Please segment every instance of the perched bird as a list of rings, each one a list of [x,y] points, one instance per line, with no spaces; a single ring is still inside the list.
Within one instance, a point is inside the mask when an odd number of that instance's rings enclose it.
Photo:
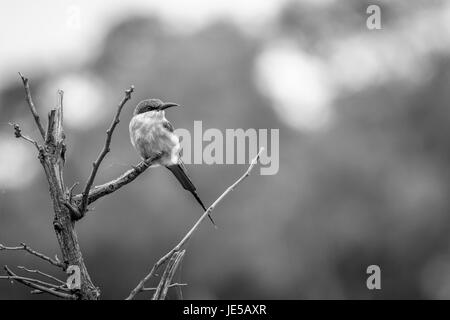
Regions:
[[[181,148],[178,137],[173,132],[173,127],[165,117],[165,109],[179,105],[175,103],[164,103],[158,99],[148,99],[140,102],[136,107],[132,118],[129,125],[130,138],[133,146],[144,160],[160,156],[151,166],[162,165],[169,169],[175,176],[181,184],[183,188],[191,192],[204,211],[207,210],[197,193],[196,188],[186,173],[186,168],[180,157]],[[208,215],[212,223],[216,227],[214,221],[210,215]]]

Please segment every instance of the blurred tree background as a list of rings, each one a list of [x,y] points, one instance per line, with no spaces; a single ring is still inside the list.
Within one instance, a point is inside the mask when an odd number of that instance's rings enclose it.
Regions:
[[[450,298],[449,198],[450,116],[450,5],[444,1],[375,1],[381,8],[383,29],[370,31],[366,27],[368,1],[286,1],[274,19],[258,28],[246,28],[226,19],[218,19],[188,33],[175,29],[157,15],[128,14],[115,21],[90,58],[54,68],[24,65],[14,66],[30,78],[35,101],[42,116],[56,101],[56,89],[65,90],[65,122],[68,148],[65,183],[84,182],[104,140],[104,135],[122,93],[132,83],[137,90],[125,108],[113,139],[112,150],[101,166],[96,185],[116,177],[139,160],[128,139],[128,124],[135,104],[148,96],[179,103],[184,107],[167,113],[174,126],[193,130],[193,120],[203,120],[203,128],[280,128],[280,171],[274,176],[253,175],[216,209],[214,214],[219,230],[204,224],[189,244],[176,281],[190,284],[182,289],[184,298],[198,299],[403,298]],[[76,226],[87,266],[95,284],[101,288],[103,299],[123,299],[161,255],[173,246],[201,213],[197,205],[165,169],[151,169],[131,184],[96,203],[93,211]],[[37,137],[18,76],[11,72],[2,74],[0,90],[0,243],[11,246],[23,242],[50,255],[59,252],[52,225],[52,210],[46,182],[33,147],[15,139],[8,122],[20,123],[24,132]],[[247,167],[243,165],[202,165],[189,165],[188,169],[205,203],[212,203]],[[29,255],[18,252],[0,252],[0,264],[28,266],[50,272],[55,271]],[[0,299],[36,299],[44,296],[31,296],[25,287],[0,281]],[[373,263],[382,267],[382,291],[366,289],[366,268]],[[169,297],[178,298],[175,289]]]

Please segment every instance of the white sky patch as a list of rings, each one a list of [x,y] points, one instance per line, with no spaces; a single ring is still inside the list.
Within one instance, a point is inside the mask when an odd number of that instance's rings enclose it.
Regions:
[[[273,99],[275,109],[288,124],[303,130],[313,130],[326,127],[332,117],[332,103],[335,94],[364,89],[368,86],[397,79],[418,85],[430,78],[430,53],[445,54],[450,53],[450,1],[440,6],[401,16],[386,29],[374,31],[362,29],[349,34],[347,38],[329,39],[330,57],[312,57],[297,49],[282,48],[278,46],[269,47],[258,59],[273,62],[274,66],[257,63],[257,80],[263,92]],[[33,69],[55,71],[63,69],[65,65],[81,64],[99,53],[102,38],[112,25],[132,14],[157,15],[177,30],[190,32],[219,19],[231,20],[247,30],[254,28],[264,34],[262,26],[271,22],[289,0],[274,1],[240,0],[217,1],[199,0],[184,1],[168,0],[96,0],[43,0],[37,1],[18,0],[7,3],[0,11],[0,38],[3,44],[0,51],[0,86],[15,80],[19,70],[33,78]],[[75,112],[73,126],[95,124],[91,116],[93,108],[83,99],[82,103],[67,110]],[[325,7],[336,0],[301,0],[310,4]],[[83,88],[87,96],[90,88]],[[61,88],[69,94],[68,88]],[[275,81],[272,74],[278,75]],[[52,100],[55,95],[51,92]]]
[[[105,103],[102,95],[105,91],[101,81],[89,75],[79,75],[73,74],[60,78],[51,80],[44,86],[42,95],[44,101],[50,101],[46,104],[50,107],[56,106],[57,96],[57,89],[64,90],[64,98],[63,102],[64,112],[64,124],[70,128],[81,129],[89,129],[101,122],[103,117],[112,110],[101,106]]]
[[[193,0],[181,2],[178,0],[162,0],[160,1],[148,1],[148,7],[152,9],[165,19],[168,23],[175,26],[180,23],[191,28],[199,28],[204,26],[214,20],[223,19],[230,19],[241,26],[250,27],[268,21],[273,18],[278,14],[279,10],[288,0],[274,1],[246,0],[247,1],[237,0],[218,1],[204,0]]]
[[[17,139],[12,135],[0,135],[0,189],[19,189],[24,187],[31,183],[35,178],[39,170],[39,164],[36,160],[36,149],[29,143],[22,139]]]
[[[262,52],[256,62],[256,81],[262,93],[268,95],[273,101],[273,105],[274,109],[282,119],[292,126],[300,130],[313,131],[321,129],[325,129],[332,119],[332,115],[330,105],[333,95],[333,93],[326,77],[326,72],[324,64],[319,59],[309,55],[293,45],[280,44],[269,48]]]
[[[0,38],[2,42],[0,53],[0,86],[17,75],[18,69],[29,75],[35,69],[55,70],[59,67],[69,64],[80,64],[98,54],[102,39],[112,25],[123,20],[131,14],[157,15],[178,31],[190,31],[198,29],[215,20],[222,19],[232,20],[244,28],[257,28],[274,18],[288,0],[272,1],[246,0],[247,1],[235,0],[220,1],[200,0],[181,1],[171,0],[95,0],[41,0],[37,1],[21,0],[16,0],[2,6],[0,12]]]

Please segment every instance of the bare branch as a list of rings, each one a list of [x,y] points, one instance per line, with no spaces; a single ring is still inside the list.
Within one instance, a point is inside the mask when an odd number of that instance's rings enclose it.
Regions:
[[[65,285],[67,284],[63,281],[53,276],[36,269],[36,270],[29,269],[23,266],[17,266],[17,268],[24,270],[30,273],[33,273],[38,274],[53,280],[61,284],[61,285]]]
[[[169,285],[168,288],[177,287],[187,286],[189,284],[185,283],[173,283]],[[142,291],[153,291],[157,290],[157,287],[151,287],[149,288],[142,288],[141,292]]]
[[[38,289],[37,289],[30,291],[30,294],[43,294],[48,292],[44,292]],[[56,288],[58,289],[54,288],[49,288],[49,290],[54,291],[61,290],[65,291],[63,290],[68,290],[68,289],[60,287]],[[70,293],[70,290],[69,291]]]
[[[24,277],[15,275],[10,275],[8,276],[0,276],[0,280],[5,280],[3,279],[10,280],[21,280],[30,282],[44,286],[50,288],[55,288],[53,289],[59,288],[59,286],[46,282],[42,281],[37,279]]]
[[[103,148],[98,157],[93,164],[93,167],[90,175],[87,181],[83,194],[81,202],[80,211],[82,215],[86,212],[88,201],[89,192],[92,186],[96,176],[99,167],[101,163],[106,155],[110,150],[110,146],[113,132],[115,128],[120,121],[119,117],[123,107],[127,101],[131,98],[131,94],[134,90],[134,86],[132,86],[127,90],[125,92],[125,96],[119,104],[114,118],[107,132],[105,144]]]
[[[168,263],[164,272],[161,278],[158,286],[151,300],[164,300],[166,296],[171,282],[175,274],[177,268],[184,256],[186,250],[182,250],[182,251],[174,253],[172,257]]]
[[[58,95],[58,98],[56,110],[57,110],[56,119],[56,129],[55,127],[56,137],[60,140],[64,140],[65,136],[63,128],[63,104],[64,92],[63,90],[59,90],[57,91]]]
[[[76,182],[69,188],[68,193],[69,202],[71,202],[73,197],[73,192],[74,188],[78,186],[79,184],[79,182]]]
[[[19,76],[21,77],[25,91],[26,95],[26,100],[30,109],[31,112],[35,120],[37,126],[40,132],[43,139],[45,139],[45,132],[40,120],[39,116],[32,100],[31,91],[30,92],[29,82],[28,78],[24,77],[19,71]]]
[[[22,79],[25,89],[27,102],[34,117],[45,145],[39,147],[39,160],[43,168],[49,187],[49,193],[52,201],[54,214],[53,224],[56,236],[61,250],[62,258],[60,262],[55,256],[55,260],[48,257],[35,251],[23,244],[17,247],[10,247],[0,246],[0,250],[24,250],[48,262],[65,270],[69,265],[77,265],[80,269],[80,289],[76,291],[76,299],[88,299],[96,300],[99,296],[99,290],[93,283],[87,270],[79,244],[75,228],[75,224],[73,218],[74,212],[78,210],[79,203],[75,204],[69,202],[69,208],[65,203],[68,198],[67,188],[64,182],[64,166],[65,162],[66,146],[64,142],[65,138],[63,127],[63,92],[59,89],[57,104],[50,112],[47,134],[44,130],[31,98],[28,79],[20,75]],[[46,291],[61,291],[61,288],[41,288],[43,285],[30,282],[38,287],[34,286],[35,292]],[[70,210],[71,204],[77,210]],[[31,281],[20,279],[27,284]],[[65,298],[73,298],[71,295]]]
[[[0,251],[5,250],[15,251],[16,250],[23,250],[29,252],[29,253],[38,257],[48,262],[53,265],[62,268],[63,270],[65,266],[64,263],[54,260],[45,255],[34,250],[24,243],[21,243],[21,245],[16,247],[7,247],[2,244],[0,244]]]
[[[177,252],[179,252],[186,242],[190,239],[192,235],[197,229],[201,223],[224,198],[240,184],[243,180],[249,176],[253,168],[257,163],[261,154],[265,148],[261,148],[257,155],[252,161],[246,172],[234,183],[229,187],[225,191],[203,214],[177,245],[171,250],[157,261],[150,271],[139,283],[132,291],[126,299],[127,300],[132,300],[144,287],[146,282],[152,277],[162,264],[164,264],[167,260],[172,258]]]
[[[23,135],[21,129],[19,125],[14,123],[9,123],[9,125],[13,126],[14,130],[15,137],[17,138],[21,138],[31,143],[39,150],[39,146],[37,142],[28,136],[27,135]]]
[[[90,190],[88,197],[87,204],[88,205],[92,203],[102,197],[112,193],[117,190],[123,186],[132,182],[141,174],[150,167],[153,162],[157,160],[161,156],[158,156],[142,161],[131,169],[127,171],[117,178],[99,186],[96,186]],[[77,195],[73,196],[73,200],[77,202],[82,200],[82,193]]]
[[[53,285],[39,280],[28,278],[18,276],[14,273],[5,265],[4,268],[9,276],[0,276],[0,279],[5,279],[14,280],[22,284],[34,289],[51,294],[60,298],[73,300],[77,299],[77,295],[57,291],[57,289],[63,289]]]
[[[46,144],[50,144],[55,137],[54,133],[56,122],[55,124],[56,109],[53,109],[49,112],[48,117],[48,124],[46,136],[45,141]]]
[[[68,209],[72,219],[75,221],[76,221],[82,218],[83,216],[83,214],[79,211],[78,207],[71,204],[70,201],[68,201],[64,199],[60,199],[61,203]]]

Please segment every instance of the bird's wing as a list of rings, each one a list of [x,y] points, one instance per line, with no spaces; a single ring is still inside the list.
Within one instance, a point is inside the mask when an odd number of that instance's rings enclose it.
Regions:
[[[166,120],[162,122],[162,126],[171,133],[175,132],[174,131],[174,128],[172,124],[168,121]],[[182,168],[186,173],[186,168],[185,168],[183,163],[181,163]],[[182,150],[180,149],[178,153],[181,157],[181,154]],[[174,135],[179,140],[178,136]],[[179,160],[179,162],[181,162],[181,158]]]
[[[187,174],[187,170],[184,163],[180,157],[178,163],[178,164],[185,173]]]

